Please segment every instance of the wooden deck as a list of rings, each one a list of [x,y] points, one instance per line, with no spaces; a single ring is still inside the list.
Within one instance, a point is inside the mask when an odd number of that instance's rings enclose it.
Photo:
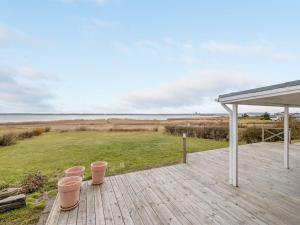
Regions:
[[[300,144],[291,145],[290,154],[290,170],[283,169],[283,149],[282,144],[274,144],[261,143],[257,144],[241,146],[239,150],[239,188],[228,185],[228,149],[208,151],[199,153],[189,154],[187,166],[182,164],[120,175],[106,178],[106,182],[100,186],[92,186],[89,181],[82,184],[80,206],[69,212],[60,212],[58,208],[59,203],[56,199],[46,225],[86,224],[97,225],[141,225],[184,224],[188,225],[195,224],[224,224],[228,225],[241,224],[273,224],[300,225]]]

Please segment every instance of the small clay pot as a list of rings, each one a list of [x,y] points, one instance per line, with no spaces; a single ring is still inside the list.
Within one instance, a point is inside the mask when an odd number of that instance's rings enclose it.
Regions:
[[[65,170],[65,176],[69,177],[70,176],[79,176],[83,178],[85,170],[85,167],[83,166],[74,166],[76,167],[67,168],[69,169]]]
[[[91,164],[92,180],[92,184],[102,184],[104,181],[105,174],[108,163],[105,161],[96,161],[98,162],[94,162]]]
[[[65,210],[70,210],[74,208],[78,205],[79,201],[81,183],[82,181],[82,177],[78,176],[69,176],[71,177],[67,177],[61,178],[58,182],[58,189],[60,201],[60,206],[62,210],[67,211]]]

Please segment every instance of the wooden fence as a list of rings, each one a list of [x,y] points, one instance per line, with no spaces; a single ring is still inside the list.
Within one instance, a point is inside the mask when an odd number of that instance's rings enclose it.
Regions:
[[[281,140],[284,141],[284,129],[282,128],[268,128],[262,127],[262,142],[271,141],[271,139],[276,137]],[[289,129],[289,140],[291,144],[291,129]]]

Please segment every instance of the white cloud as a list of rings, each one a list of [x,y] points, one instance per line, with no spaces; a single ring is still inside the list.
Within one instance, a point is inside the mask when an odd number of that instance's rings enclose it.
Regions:
[[[103,20],[94,18],[90,20],[91,25],[96,27],[99,28],[112,28],[114,27],[114,23],[110,22],[111,21]]]
[[[157,53],[162,50],[162,46],[163,47],[159,42],[148,39],[142,39],[144,40],[140,40],[135,43],[135,46],[140,49],[151,53]]]
[[[234,90],[242,88],[252,83],[250,79],[239,73],[220,73],[208,71],[199,71],[190,76],[181,78],[170,83],[160,87],[139,92],[129,93],[123,100],[128,103],[132,105],[137,107],[148,108],[157,107],[155,108],[166,107],[175,107],[192,105],[199,103],[203,99],[210,96],[216,96],[221,93],[225,92],[229,90]]]
[[[90,2],[95,4],[99,6],[101,6],[107,3],[109,0],[60,0],[63,2],[69,4],[77,2],[84,2],[82,3],[86,2]]]
[[[210,41],[200,45],[200,48],[208,51],[214,53],[221,53],[236,54],[247,55],[260,54],[266,51],[266,48],[263,46],[259,44],[252,44],[242,45],[234,43],[228,43],[222,42]]]
[[[108,0],[93,0],[93,2],[94,2],[98,5],[102,5],[106,3],[107,3]]]
[[[162,38],[163,43],[170,45],[175,45],[176,43],[176,41],[172,38],[168,36],[166,36]]]
[[[28,78],[41,79],[57,79],[53,76],[51,76],[51,75],[41,71],[29,66],[23,66],[15,68],[15,74],[21,76]]]
[[[27,66],[28,67],[20,67],[14,68],[10,67],[0,68],[0,112],[4,113],[11,112],[46,112],[53,111],[53,109],[49,103],[53,96],[44,84],[37,82],[40,79],[48,79],[45,73],[39,71]]]
[[[170,37],[163,37],[162,39],[156,40],[148,39],[144,39],[136,41],[133,45],[129,45],[128,49],[137,49],[156,57],[167,62],[175,63],[184,64],[190,65],[199,63],[199,52],[193,44],[189,42],[179,42],[174,39]]]
[[[269,42],[265,41],[258,41],[250,43],[243,44],[222,42],[213,41],[201,42],[183,41],[179,41],[167,36],[160,39],[155,40],[151,39],[142,39],[137,41],[132,45],[127,45],[127,48],[136,49],[134,48],[141,50],[146,53],[150,53],[156,57],[167,62],[177,63],[181,63],[189,65],[193,65],[201,63],[201,58],[203,58],[204,54],[208,52],[214,54],[226,54],[234,56],[238,56],[257,57],[274,60],[287,61],[299,61],[300,57],[299,57],[294,54],[287,51],[283,51],[279,50],[275,47]]]
[[[102,112],[120,112],[143,113],[187,113],[200,112],[204,113],[223,112],[222,108],[215,100],[219,94],[223,94],[228,92],[240,90],[248,88],[255,87],[257,84],[252,77],[252,75],[241,72],[236,72],[202,71],[193,71],[187,75],[158,87],[153,87],[145,90],[137,91],[139,90],[133,91],[124,96],[116,103],[106,107],[98,108]]]
[[[212,41],[208,41],[208,42],[200,44],[200,49],[203,49],[209,51],[207,52],[218,54],[218,53],[227,54],[237,55],[252,56],[259,56],[277,60],[284,61],[292,61],[299,60],[300,58],[294,54],[287,51],[281,51],[279,50],[270,43],[268,42],[261,42],[246,44],[229,43],[223,42]]]
[[[191,43],[186,41],[184,42],[180,42],[176,41],[170,37],[165,37],[160,40],[145,39],[139,40],[135,42],[134,46],[140,49],[149,51],[154,52],[161,53],[166,51],[175,50],[186,53],[189,52],[191,53],[196,51],[197,47]]]
[[[176,59],[173,61],[177,62],[175,61],[189,65],[197,64],[199,61],[199,60],[194,54],[186,53],[181,54],[183,55],[178,56],[177,61]]]
[[[111,21],[95,18],[84,18],[81,23],[81,27],[80,27],[83,33],[87,35],[89,35],[99,32],[97,31],[101,31],[104,29],[111,29],[115,27],[115,23],[111,22]]]
[[[31,79],[40,80],[44,79],[43,80],[47,79],[48,80],[56,80],[57,78],[53,75],[46,73],[37,69],[27,65],[22,65],[24,66],[8,67],[2,66],[0,69],[1,74],[4,75],[2,74],[8,75],[17,79],[25,79],[29,80]]]
[[[131,48],[127,45],[125,45],[119,42],[115,42],[113,45],[116,50],[121,53],[126,54],[130,52]]]
[[[272,58],[277,59],[275,60],[288,61],[299,61],[300,59],[300,57],[299,57],[292,53],[281,51],[283,52],[279,51],[277,52],[273,52],[272,54]]]
[[[256,41],[249,43],[244,44],[225,42],[215,41],[199,42],[197,43],[189,41],[179,41],[167,36],[157,40],[148,39],[144,39],[136,41],[133,46],[147,53],[150,53],[159,57],[164,60],[170,62],[188,64],[188,65],[201,63],[200,58],[207,52],[215,54],[228,54],[234,56],[239,56],[258,57],[268,59],[284,61],[299,61],[300,57],[290,52],[286,51],[279,50],[275,47],[270,42],[264,41]]]
[[[0,44],[5,44],[15,42],[26,42],[30,41],[30,39],[28,35],[23,32],[20,31],[3,25],[0,25]]]

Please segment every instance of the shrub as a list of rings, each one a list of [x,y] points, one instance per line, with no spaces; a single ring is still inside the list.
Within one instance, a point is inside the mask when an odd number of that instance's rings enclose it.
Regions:
[[[202,126],[177,126],[167,125],[169,126],[165,126],[165,131],[173,135],[179,135],[181,136],[184,132],[189,137],[195,137],[208,139],[223,140],[228,140],[229,132],[229,131],[228,127],[224,126],[206,126],[208,127]]]
[[[290,122],[291,136],[292,140],[299,139],[300,139],[300,121],[296,119],[292,118],[291,117]]]
[[[45,127],[44,130],[44,132],[50,132],[51,131],[51,127]]]
[[[173,135],[181,135],[185,132],[188,137],[195,137],[207,139],[222,140],[229,140],[229,131],[228,126],[205,126],[207,127],[201,126],[175,126],[169,125],[165,127],[165,131]],[[255,127],[248,127],[239,129],[239,141],[250,143],[254,143],[262,141],[262,129],[254,126]],[[300,121],[298,127],[295,123],[292,129],[292,137],[294,137],[298,134],[300,134]],[[277,137],[275,137],[269,140],[273,142],[281,139]],[[267,129],[274,133],[279,133],[275,130]],[[266,133],[265,132],[265,137],[268,137]],[[295,128],[297,126],[298,130]],[[293,130],[295,130],[294,132],[293,134]]]
[[[267,112],[266,112],[262,115],[261,119],[264,120],[270,120],[270,114]]]
[[[247,143],[254,143],[262,141],[262,130],[261,128],[253,127],[249,127],[241,131],[241,133],[240,137],[239,137],[241,141],[245,141]]]
[[[7,146],[13,144],[15,144],[17,140],[21,140],[31,138],[34,136],[38,136],[42,134],[44,132],[48,132],[52,129],[49,127],[45,127],[47,128],[34,128],[33,130],[29,131],[24,131],[20,133],[16,134],[17,133],[10,133],[4,134],[1,136],[0,137],[0,146]]]
[[[88,130],[87,127],[83,126],[78,126],[80,127],[75,128],[75,131],[87,131]]]
[[[31,138],[34,136],[38,136],[42,134],[44,132],[48,132],[52,129],[49,127],[45,127],[47,128],[34,128],[33,130],[29,131],[25,131],[18,134],[17,139],[21,140]]]
[[[43,187],[46,183],[48,179],[47,178],[44,174],[43,176],[42,173],[38,171],[28,175],[23,181],[21,185],[21,193],[27,194],[30,193],[34,192],[38,190]]]
[[[149,131],[152,129],[142,128],[123,128],[116,127],[112,128],[109,128],[108,131],[113,132],[136,132],[145,131]]]
[[[31,131],[25,131],[23,132],[22,132],[18,134],[18,139],[22,140],[25,139],[33,137],[34,133]]]
[[[33,136],[37,136],[41,135],[44,131],[44,129],[42,128],[35,128],[31,131],[33,132]]]
[[[16,143],[17,137],[18,136],[14,133],[9,133],[7,134],[3,134],[0,138],[0,146],[8,146]]]
[[[246,113],[244,113],[244,115],[243,113],[241,117],[244,118],[249,118],[249,115]]]
[[[63,129],[58,131],[61,133],[64,133],[70,131],[66,129]]]

